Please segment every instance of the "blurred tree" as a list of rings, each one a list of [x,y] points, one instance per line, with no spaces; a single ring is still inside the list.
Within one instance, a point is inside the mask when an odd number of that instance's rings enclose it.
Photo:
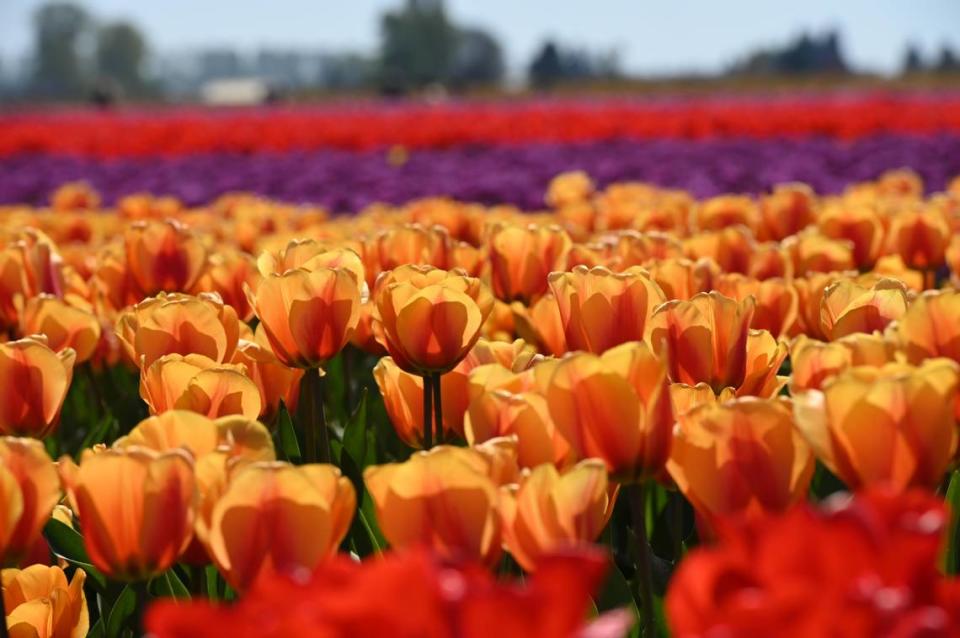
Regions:
[[[530,83],[537,88],[548,88],[563,79],[564,71],[558,47],[554,42],[547,40],[536,55],[530,65],[528,72]]]
[[[421,88],[429,84],[447,81],[457,43],[457,30],[448,18],[442,0],[408,0],[402,9],[387,13],[382,17],[380,59],[382,88],[390,92]]]
[[[744,61],[735,65],[730,72],[736,74],[775,75],[779,74],[792,75],[816,73],[846,73],[849,69],[843,54],[840,35],[835,31],[828,31],[820,37],[812,36],[806,33],[784,47],[771,49],[762,49],[749,54]]]
[[[911,44],[906,47],[903,64],[903,72],[906,73],[918,72],[924,70],[924,63],[921,54],[915,45]]]
[[[87,80],[79,51],[84,37],[89,33],[90,21],[84,9],[78,5],[66,2],[54,2],[42,6],[34,15],[34,66],[31,84],[31,92],[38,97],[47,98],[75,99],[81,97]]]
[[[941,50],[939,59],[936,66],[936,70],[939,72],[951,72],[960,71],[960,59],[950,46],[945,44]]]
[[[100,81],[117,85],[127,95],[142,95],[146,89],[144,67],[147,51],[147,45],[144,37],[136,26],[126,22],[116,22],[100,27],[97,36],[96,59],[98,73],[101,77]]]
[[[503,76],[504,66],[502,50],[496,38],[489,33],[480,29],[472,28],[458,29],[455,51],[450,71],[450,81],[455,86],[460,87],[478,84],[489,85],[499,83]]]

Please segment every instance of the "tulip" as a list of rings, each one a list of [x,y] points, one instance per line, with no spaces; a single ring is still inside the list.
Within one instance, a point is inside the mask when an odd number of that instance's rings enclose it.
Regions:
[[[652,279],[661,287],[667,300],[681,299],[686,300],[701,292],[708,292],[714,288],[714,282],[720,273],[719,267],[712,259],[704,258],[694,261],[684,258],[674,258],[647,262],[644,267],[649,272]]]
[[[16,565],[27,556],[41,532],[60,496],[59,483],[54,465],[40,442],[30,439],[21,439],[10,437],[1,437],[0,444],[0,499],[5,505],[0,522],[0,563],[6,566]]]
[[[795,287],[783,279],[775,278],[761,281],[733,273],[720,275],[715,282],[715,290],[721,294],[740,301],[752,295],[757,303],[751,323],[751,328],[766,330],[777,336],[786,335],[792,330],[799,314],[799,295]]]
[[[834,239],[817,233],[812,228],[810,232],[805,232],[785,239],[782,243],[783,247],[792,258],[794,274],[804,276],[814,272],[832,272],[852,269],[855,265],[854,254],[854,246],[850,241]]]
[[[130,362],[145,368],[164,355],[178,354],[182,355],[199,354],[221,363],[229,361],[236,349],[241,330],[237,313],[231,306],[225,305],[219,295],[212,293],[202,293],[196,296],[176,293],[161,293],[154,297],[146,299],[121,314],[116,324],[116,334]]]
[[[680,383],[674,383],[670,385],[670,395],[673,412],[677,419],[701,405],[708,404],[721,404],[736,398],[736,390],[728,387],[722,390],[719,395],[706,383],[701,382],[693,386]]]
[[[360,305],[358,324],[350,339],[351,344],[358,348],[366,353],[378,356],[383,356],[387,354],[386,350],[376,339],[376,334],[374,333],[373,318],[375,304],[371,298]]]
[[[423,404],[424,382],[422,377],[404,371],[398,367],[391,357],[387,356],[379,360],[372,372],[384,401],[384,405],[390,421],[400,439],[411,448],[424,448],[423,413]],[[441,376],[441,394],[452,399],[442,402],[443,412],[441,422],[444,433],[448,436],[457,434],[462,436],[462,415],[456,416],[457,406],[454,394],[454,385],[458,385],[455,374]],[[463,392],[458,386],[456,390]]]
[[[519,301],[529,304],[544,294],[548,288],[548,276],[552,271],[565,271],[567,256],[572,244],[569,235],[558,226],[526,226],[497,224],[490,230],[486,240],[493,294],[505,302]]]
[[[794,265],[790,254],[781,242],[764,242],[756,244],[748,267],[745,272],[746,276],[758,280],[776,279],[791,280],[794,275]]]
[[[299,570],[312,571],[324,560],[333,556],[350,527],[356,505],[356,497],[352,484],[335,466],[318,464],[295,466],[284,463],[252,463],[237,471],[213,509],[207,546],[209,553],[230,584],[239,591],[244,591],[263,573],[293,574]]]
[[[184,292],[191,289],[206,266],[207,252],[200,240],[176,220],[137,222],[129,226],[124,234],[124,241],[128,272],[144,297],[163,292]]]
[[[249,377],[259,388],[262,408],[261,417],[265,423],[273,423],[279,413],[281,402],[290,413],[295,413],[298,405],[300,384],[305,373],[302,369],[288,367],[282,364],[273,353],[262,329],[258,326],[255,341],[241,339],[238,343],[238,347],[233,357],[232,364],[244,366]]]
[[[93,355],[101,337],[101,325],[99,319],[89,310],[51,295],[44,294],[28,300],[20,313],[20,334],[25,336],[42,334],[46,337],[48,346],[58,354],[70,348],[76,353],[75,363],[87,362]]]
[[[792,283],[798,294],[798,315],[791,331],[792,335],[803,334],[812,338],[821,339],[826,339],[821,326],[820,317],[820,309],[825,290],[829,285],[847,276],[856,276],[856,272],[851,273],[810,273],[803,277],[794,279]]]
[[[343,268],[353,273],[358,282],[365,282],[364,265],[359,255],[351,249],[326,247],[313,240],[307,239],[296,239],[290,241],[284,249],[275,253],[263,252],[257,260],[257,267],[262,277],[268,277],[273,274],[282,274],[290,270],[303,269],[311,271],[321,268]]]
[[[364,473],[364,480],[375,507],[377,520],[384,535],[393,548],[400,549],[423,545],[445,559],[462,559],[478,561],[488,566],[496,563],[501,553],[501,524],[498,514],[498,486],[490,476],[490,464],[482,453],[472,449],[438,446],[430,451],[416,453],[406,462],[367,467]]]
[[[688,301],[671,301],[658,306],[651,319],[650,342],[656,348],[665,347],[671,381],[691,385],[701,382],[707,383],[718,393],[725,387],[738,387],[743,383],[746,374],[749,327],[755,311],[755,301],[751,296],[739,302],[715,292],[697,294]]]
[[[880,367],[895,360],[895,344],[878,334],[855,333],[828,343],[815,340],[801,335],[793,343],[790,350],[791,369],[790,390],[791,394],[811,389],[821,389],[825,381],[846,369],[855,366],[865,366]]]
[[[622,271],[634,266],[640,266],[651,260],[679,259],[683,257],[683,245],[672,235],[660,232],[652,231],[643,233],[631,230],[624,230],[609,236],[604,236],[601,245],[610,268],[617,271]]]
[[[871,267],[881,255],[885,234],[885,230],[882,220],[874,207],[865,205],[856,205],[844,203],[836,203],[826,207],[819,218],[817,224],[820,231],[824,236],[837,240],[846,240],[853,244],[853,259],[856,266],[866,269]]]
[[[786,342],[775,338],[766,330],[750,330],[748,334],[745,354],[746,362],[744,380],[736,389],[736,397],[751,396],[766,398],[776,396],[787,383],[788,378],[777,374],[787,357],[789,350]]]
[[[892,325],[892,332],[900,344],[908,360],[915,365],[928,358],[945,357],[960,363],[960,325],[957,320],[960,315],[960,291],[927,291],[915,299],[896,323]]]
[[[538,300],[528,307],[518,302],[511,304],[514,319],[516,334],[529,343],[535,344],[540,352],[548,355],[561,356],[568,351],[563,322],[555,297],[552,292],[548,292]]]
[[[908,267],[932,273],[945,263],[947,250],[951,236],[951,230],[944,216],[936,211],[910,208],[898,211],[891,219],[887,242],[889,251],[900,255]],[[929,287],[933,287],[931,278]]]
[[[263,409],[259,387],[246,375],[243,366],[218,363],[202,355],[181,355],[175,354],[161,357],[142,371],[140,382],[140,394],[154,415],[173,409],[190,410],[212,418],[228,415],[239,414],[255,420]]]
[[[83,589],[86,573],[81,569],[77,569],[69,583],[63,570],[57,566],[34,565],[23,569],[6,569],[2,570],[3,601],[6,612],[6,626],[10,636],[35,636],[39,638],[79,638],[87,635],[90,623],[86,597]]]
[[[39,335],[0,344],[0,387],[7,387],[7,393],[0,405],[0,433],[7,435],[28,436],[41,439],[52,433],[58,425],[61,409],[72,381],[75,353],[70,347],[58,353],[47,347],[45,336]]]
[[[721,195],[703,200],[694,208],[691,216],[693,228],[697,231],[704,231],[719,230],[738,225],[752,229],[757,226],[758,216],[758,206],[752,197],[743,195]]]
[[[374,264],[369,263],[370,259],[365,260],[366,269],[374,274],[390,271],[406,265],[423,265],[441,269],[449,266],[449,252],[451,245],[450,237],[446,230],[439,226],[425,227],[418,224],[407,224],[378,233],[374,239],[371,254]]]
[[[631,342],[609,350],[598,356],[586,352],[570,356],[557,363],[547,385],[545,394],[550,415],[559,432],[571,445],[579,458],[597,457],[603,460],[611,474],[621,480],[631,480],[654,475],[661,470],[669,453],[673,422],[666,368],[643,343]]]
[[[556,176],[548,184],[545,200],[548,206],[556,209],[585,202],[592,196],[595,190],[595,185],[592,179],[583,171],[569,171]]]
[[[249,321],[254,314],[245,292],[246,286],[255,289],[261,277],[251,256],[234,248],[228,247],[221,247],[209,256],[207,267],[190,291],[194,294],[206,292],[218,294],[226,306],[233,307],[241,321]]]
[[[587,459],[561,473],[551,463],[540,465],[527,472],[519,485],[512,490],[503,487],[500,509],[503,522],[504,544],[516,561],[528,572],[535,572],[539,558],[556,551],[595,541],[602,531],[612,513],[615,495],[610,492],[605,464],[597,459]]]
[[[378,340],[389,352],[393,360],[401,369],[418,374],[424,378],[423,390],[424,444],[429,449],[433,439],[431,412],[435,413],[438,435],[442,430],[441,376],[455,367],[468,353],[480,337],[482,327],[493,308],[493,299],[479,280],[461,274],[457,271],[445,271],[426,266],[404,266],[384,275],[377,281],[374,318],[374,330]]]
[[[67,456],[60,460],[60,474],[72,508],[77,514],[84,531],[84,543],[93,564],[110,579],[131,582],[141,581],[166,571],[174,564],[191,540],[196,504],[193,461],[189,453],[179,450],[162,453],[139,447],[97,451],[84,450],[79,467]]]
[[[878,368],[852,367],[824,382],[821,390],[813,389],[795,395],[795,412],[797,425],[819,459],[853,490],[868,485],[886,484],[899,491],[912,486],[934,487],[939,484],[957,449],[957,431],[954,407],[960,375],[960,368],[955,362],[945,359],[931,359],[916,367],[900,363],[891,363]]]
[[[631,268],[621,273],[614,273],[603,267],[589,269],[580,265],[571,272],[551,274],[549,282],[557,301],[568,347],[572,349],[600,353],[617,345],[631,341],[643,340],[646,336],[649,320],[654,308],[665,300],[663,292],[646,271],[639,268]]]
[[[761,198],[760,203],[760,214],[761,222],[758,234],[763,238],[778,241],[795,234],[814,222],[817,217],[818,200],[816,195],[808,185],[801,183],[788,183],[774,186],[772,193]]]
[[[71,212],[81,210],[95,211],[100,207],[101,199],[97,191],[87,181],[76,181],[63,184],[57,188],[51,196],[51,207],[57,212]]]
[[[667,470],[678,487],[709,525],[721,517],[738,516],[750,518],[784,511],[805,498],[815,467],[814,458],[807,444],[794,428],[790,402],[783,399],[765,399],[743,398],[720,404],[704,404],[679,417]]]
[[[821,328],[824,334],[831,340],[858,332],[868,333],[884,329],[889,323],[902,317],[906,311],[908,302],[906,289],[902,282],[891,279],[882,278],[871,285],[866,285],[850,280],[842,280],[831,284],[824,290],[820,314]]]
[[[265,277],[255,292],[248,291],[249,298],[274,353],[284,365],[301,368],[317,368],[336,355],[345,346],[358,323],[361,298],[360,281],[353,272],[345,268],[318,267],[314,270],[296,269]]]
[[[751,231],[743,226],[732,226],[718,230],[698,233],[684,239],[683,244],[685,255],[692,260],[704,258],[712,259],[720,268],[724,272],[737,272],[745,275],[750,271],[756,251],[756,241]]]

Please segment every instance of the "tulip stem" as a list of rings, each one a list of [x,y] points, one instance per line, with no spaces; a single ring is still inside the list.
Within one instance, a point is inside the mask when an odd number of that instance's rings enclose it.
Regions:
[[[433,397],[435,413],[434,416],[434,425],[436,433],[435,439],[438,445],[442,444],[444,436],[443,431],[441,380],[441,373],[434,373],[433,386]]]
[[[432,448],[433,444],[433,436],[431,419],[432,411],[432,377],[428,374],[423,374],[423,446],[425,450]]]
[[[324,383],[319,369],[308,369],[303,376],[301,382],[298,413],[300,424],[303,430],[305,448],[303,457],[305,463],[329,463],[331,458],[329,434],[325,420],[324,405]]]
[[[331,451],[329,431],[325,417],[325,388],[324,377],[320,375],[321,370],[316,370],[316,385],[313,400],[315,408],[315,426],[319,437],[319,450],[317,456],[320,463],[331,463],[332,455]]]
[[[638,568],[636,577],[638,586],[638,595],[642,608],[643,634],[644,638],[653,638],[655,634],[655,625],[653,603],[652,558],[646,530],[646,498],[647,486],[645,482],[637,482],[630,486],[631,506],[634,532],[637,539]]]

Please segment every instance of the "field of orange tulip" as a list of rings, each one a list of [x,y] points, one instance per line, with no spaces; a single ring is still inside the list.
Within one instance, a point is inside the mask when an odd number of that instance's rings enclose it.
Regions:
[[[637,182],[599,187],[583,172],[555,176],[538,211],[433,198],[332,216],[322,209],[234,193],[194,208],[168,197],[140,196],[137,205],[101,209],[98,195],[82,182],[63,185],[46,208],[13,205],[0,209],[0,547],[5,635],[42,637],[351,636],[544,638],[834,636],[857,637],[960,636],[960,184],[958,177],[942,192],[927,192],[919,175],[903,168],[826,196],[802,184],[783,184],[766,193],[708,198]]]

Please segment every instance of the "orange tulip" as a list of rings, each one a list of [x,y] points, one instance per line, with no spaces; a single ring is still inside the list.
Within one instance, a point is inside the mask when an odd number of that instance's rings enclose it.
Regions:
[[[218,363],[202,355],[184,355],[175,354],[161,357],[141,372],[140,393],[154,415],[174,409],[190,410],[212,418],[228,415],[237,414],[257,419],[263,406],[259,387],[246,375],[244,366]]]
[[[741,302],[749,296],[753,296],[756,302],[756,307],[751,323],[751,328],[767,330],[778,337],[789,333],[797,320],[799,309],[799,296],[795,287],[785,280],[777,278],[760,281],[734,273],[727,273],[716,278],[715,286],[716,292]]]
[[[209,256],[207,267],[198,279],[191,291],[194,295],[204,292],[217,293],[225,304],[233,308],[242,321],[249,321],[254,314],[245,292],[246,287],[256,288],[261,277],[251,256],[234,248],[228,247],[221,247]]]
[[[562,208],[566,206],[586,202],[593,194],[595,190],[595,185],[592,179],[583,171],[568,171],[555,176],[548,185],[545,200],[548,206],[555,208]]]
[[[385,272],[407,265],[424,265],[442,269],[449,266],[449,254],[451,243],[449,235],[445,229],[439,226],[425,227],[418,224],[407,224],[378,233],[373,240],[373,248],[369,259],[364,260],[367,269],[376,273]],[[375,263],[370,264],[370,258]]]
[[[575,354],[560,361],[554,369],[545,393],[550,415],[559,432],[575,450],[579,458],[595,457],[603,459],[611,473],[624,480],[654,475],[661,469],[669,453],[673,422],[666,368],[643,343],[631,342],[609,350],[598,356],[586,353]]]
[[[817,216],[818,201],[816,195],[808,185],[801,183],[788,183],[774,186],[772,193],[761,198],[760,205],[761,222],[758,233],[762,239],[768,239],[778,241],[795,234],[814,222]]]
[[[567,257],[572,244],[569,235],[559,226],[514,225],[496,224],[489,232],[486,240],[493,294],[504,302],[521,301],[528,304],[543,295],[548,290],[548,276],[551,272],[565,270]]]
[[[279,361],[270,348],[263,330],[258,326],[255,341],[241,339],[232,360],[232,364],[244,366],[249,377],[259,388],[262,408],[261,417],[264,422],[271,424],[279,412],[281,401],[291,414],[296,412],[299,400],[300,383],[305,371],[301,369],[287,367]]]
[[[732,388],[724,388],[718,396],[708,384],[702,382],[692,386],[679,383],[670,384],[670,395],[673,412],[677,419],[691,411],[695,408],[705,404],[721,404],[736,398],[736,391]]]
[[[1,437],[0,442],[0,500],[4,505],[0,527],[0,563],[10,566],[19,564],[29,553],[34,543],[40,538],[41,532],[60,496],[60,490],[55,467],[41,443],[36,440]]]
[[[829,285],[847,276],[854,277],[856,272],[849,273],[810,273],[803,277],[794,279],[792,283],[798,294],[798,316],[790,333],[793,335],[804,334],[810,337],[820,339],[826,339],[820,323],[820,309],[825,290]]]
[[[524,475],[519,485],[512,489],[502,488],[500,509],[503,522],[504,543],[509,552],[527,572],[536,571],[537,561],[542,555],[596,541],[612,513],[615,495],[610,492],[605,464],[597,459],[587,459],[561,473],[551,464],[539,465]]]
[[[881,257],[876,261],[870,274],[872,276],[885,277],[899,280],[905,284],[911,292],[922,292],[925,288],[932,273],[909,269],[898,253]]]
[[[373,375],[384,401],[385,408],[390,421],[401,440],[409,446],[415,448],[423,448],[423,380],[421,376],[406,372],[397,366],[390,356],[381,358],[373,370]],[[455,427],[458,422],[462,422],[462,416],[456,417],[457,402],[443,400],[443,430],[446,435],[458,434],[462,436],[462,427]],[[457,382],[452,373],[441,377],[441,395],[443,399],[451,398],[451,386]]]
[[[3,569],[2,576],[4,607],[7,613],[5,620],[10,637],[29,636],[40,638],[78,638],[87,635],[90,623],[86,597],[83,588],[87,574],[81,569],[77,569],[69,583],[63,570],[57,566],[35,565],[22,569]]]
[[[352,484],[335,466],[315,464],[296,466],[278,462],[249,464],[235,472],[213,509],[207,549],[218,568],[232,586],[240,591],[245,591],[257,577],[264,573],[292,574],[298,570],[313,570],[324,560],[333,556],[350,527],[356,505],[356,497]]]
[[[110,579],[133,582],[144,580],[169,569],[188,545],[192,536],[196,504],[193,461],[189,453],[178,450],[161,454],[139,446],[95,452],[89,449],[84,451],[78,468],[69,457],[63,457],[59,462],[61,477],[73,510],[77,513],[84,532],[84,542],[92,563]]]
[[[48,346],[59,354],[70,347],[76,352],[76,363],[85,362],[93,356],[101,336],[101,325],[99,319],[89,310],[51,295],[44,294],[27,300],[20,313],[20,334],[25,336],[41,334],[46,337]]]
[[[130,361],[141,367],[147,367],[164,355],[177,354],[183,355],[200,354],[218,362],[229,361],[236,349],[241,329],[239,320],[233,308],[223,304],[222,299],[216,293],[202,293],[197,296],[175,293],[161,293],[155,297],[146,299],[121,314],[116,324],[116,334]]]
[[[751,260],[745,274],[753,279],[762,280],[777,278],[789,280],[794,276],[794,265],[790,254],[781,242],[765,242],[756,244]]]
[[[855,265],[854,254],[854,246],[850,241],[833,239],[811,230],[785,239],[782,243],[783,247],[792,258],[794,273],[799,276],[804,276],[814,272],[832,272],[852,269]]]
[[[721,230],[736,225],[741,225],[751,229],[756,228],[759,216],[757,204],[751,196],[729,194],[712,197],[701,201],[692,211],[692,227],[697,231]]]
[[[358,325],[361,299],[361,282],[352,271],[345,268],[318,267],[313,270],[297,269],[266,277],[260,284],[255,293],[248,290],[248,296],[274,353],[284,365],[301,368],[318,368],[341,351]]]
[[[960,292],[954,290],[934,291],[927,292],[917,297],[893,327],[893,331],[909,361],[914,364],[919,364],[926,358],[945,357],[960,363],[960,297]]]
[[[704,258],[712,259],[720,268],[724,272],[737,272],[743,274],[748,274],[753,264],[756,251],[757,243],[750,229],[743,226],[732,226],[719,230],[697,233],[683,240],[684,251],[687,257],[693,260]]]
[[[350,339],[351,344],[369,354],[380,356],[387,354],[386,349],[376,340],[376,336],[374,332],[373,319],[375,304],[371,298],[360,305],[359,318],[357,327]]]
[[[419,374],[444,373],[452,369],[464,358],[480,337],[482,327],[493,306],[493,299],[480,281],[453,271],[438,270],[429,266],[403,266],[385,275],[377,282],[375,303],[374,328],[378,340],[387,350],[401,369]]]
[[[821,389],[825,381],[846,369],[855,366],[867,366],[880,367],[895,360],[895,345],[879,334],[854,333],[829,343],[814,340],[801,335],[792,343],[790,355],[792,369],[790,383],[791,394],[811,389]]]
[[[720,269],[712,259],[704,258],[694,261],[684,258],[673,258],[648,262],[643,266],[649,272],[651,277],[660,287],[663,291],[667,300],[680,299],[689,299],[698,293],[711,291],[714,287],[714,282],[720,274]]]
[[[59,421],[60,412],[72,381],[75,353],[70,347],[59,353],[55,352],[47,346],[45,337],[40,335],[0,344],[0,387],[8,388],[0,405],[0,433],[8,435],[29,436],[36,438],[44,438],[55,430]]]
[[[852,280],[841,280],[831,284],[824,290],[820,313],[821,329],[831,341],[853,333],[862,332],[868,333],[884,329],[889,323],[902,317],[906,311],[908,302],[906,288],[902,282],[891,279],[881,278],[869,286]]]
[[[665,300],[663,292],[646,271],[639,268],[631,268],[617,274],[603,267],[590,269],[579,265],[571,272],[550,274],[550,286],[556,298],[568,348],[599,353],[620,344],[645,338],[649,320],[654,308]]]
[[[606,265],[616,271],[622,271],[633,266],[643,265],[650,260],[678,259],[683,256],[683,246],[673,235],[654,231],[641,233],[633,230],[624,230],[610,235],[604,235],[599,245],[606,257]]]
[[[124,240],[128,272],[143,296],[152,296],[162,291],[171,292],[185,292],[192,288],[206,266],[207,252],[200,240],[176,220],[161,221],[139,222],[131,224],[124,233]]]
[[[501,523],[498,513],[499,498],[498,485],[491,477],[491,458],[475,449],[438,446],[427,452],[417,452],[406,462],[367,467],[364,473],[364,481],[375,505],[377,520],[384,535],[395,549],[424,545],[446,559],[458,558],[483,562],[486,566],[495,564],[501,554]]]
[[[821,461],[853,490],[868,485],[885,484],[899,490],[912,486],[936,487],[939,483],[955,455],[958,436],[954,408],[960,374],[960,368],[955,362],[945,359],[930,359],[917,367],[899,363],[891,363],[881,367],[852,367],[824,382],[821,390],[813,389],[798,393],[794,399],[797,425]]]
[[[707,383],[718,393],[725,387],[738,387],[745,381],[747,362],[747,344],[750,324],[755,310],[755,301],[751,296],[739,302],[715,292],[699,294],[687,301],[670,301],[658,307],[651,318],[650,342],[657,349],[665,346],[671,381],[692,385],[702,382]]]
[[[736,397],[753,396],[766,398],[776,396],[786,383],[789,378],[776,375],[788,354],[789,350],[786,342],[775,338],[767,330],[750,330],[748,334],[745,355],[746,361],[744,379],[736,389]]]
[[[51,206],[55,211],[64,212],[70,212],[80,210],[95,210],[100,207],[101,199],[97,191],[86,181],[76,181],[63,184],[56,189],[51,197]]]
[[[556,299],[552,292],[548,292],[538,300],[528,307],[518,302],[511,304],[514,319],[516,334],[528,343],[535,344],[538,350],[546,355],[560,356],[568,351],[562,318]]]
[[[815,466],[813,453],[794,427],[790,402],[784,399],[765,399],[741,398],[721,404],[701,405],[679,418],[667,470],[681,491],[709,525],[721,517],[736,516],[751,518],[784,511],[806,497]]]
[[[343,268],[353,273],[358,282],[365,282],[365,272],[363,263],[358,253],[348,248],[334,247],[327,247],[311,239],[294,239],[289,242],[283,250],[273,253],[264,251],[257,260],[258,270],[263,277],[268,277],[273,274],[282,274],[290,270],[303,269],[310,271],[320,268]]]
[[[912,208],[896,212],[891,218],[888,236],[888,250],[901,256],[908,267],[925,271],[935,270],[945,263],[947,250],[951,236],[951,231],[944,216],[936,211]]]
[[[853,260],[859,268],[870,268],[881,255],[885,236],[885,230],[882,220],[873,206],[843,202],[837,202],[826,207],[819,218],[817,224],[820,231],[824,236],[837,240],[846,240],[853,244]]]

